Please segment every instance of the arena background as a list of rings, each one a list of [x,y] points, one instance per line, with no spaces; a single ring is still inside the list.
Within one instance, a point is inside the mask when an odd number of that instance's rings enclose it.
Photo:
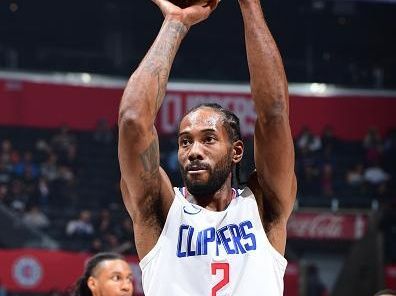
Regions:
[[[142,295],[131,224],[123,207],[118,185],[119,177],[117,154],[117,107],[128,76],[136,67],[153,40],[163,18],[153,2],[116,0],[88,1],[8,0],[0,2],[0,295],[62,295],[82,271],[84,262],[90,254],[104,250],[115,250],[128,256],[136,275],[136,295]],[[262,1],[267,20],[281,51],[290,83],[292,129],[296,150],[296,172],[299,183],[298,198],[288,228],[288,242],[286,254],[289,264],[285,277],[285,296],[369,295],[384,287],[396,289],[396,53],[396,1],[299,0]],[[243,163],[242,178],[252,167],[252,131],[255,117],[250,96],[240,14],[237,1],[223,0],[216,12],[206,22],[191,29],[176,58],[165,101],[156,124],[160,135],[161,161],[175,184],[180,183],[175,154],[177,148],[174,135],[180,115],[191,106],[201,101],[215,101],[236,111],[241,120],[248,153]]]

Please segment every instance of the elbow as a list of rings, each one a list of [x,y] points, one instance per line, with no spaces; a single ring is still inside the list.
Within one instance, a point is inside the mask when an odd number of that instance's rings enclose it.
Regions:
[[[284,99],[275,99],[270,105],[267,111],[267,116],[270,118],[274,118],[288,116],[288,104],[286,100]]]
[[[132,110],[128,109],[126,110],[120,110],[119,114],[118,123],[120,131],[124,131],[133,132],[133,134],[139,134],[143,132],[144,128],[144,124],[142,120],[143,117],[138,114],[139,113]]]
[[[284,120],[288,120],[289,112],[289,108],[287,100],[283,99],[275,99],[256,114],[260,117],[264,119],[264,122],[268,122],[273,123],[280,122]]]

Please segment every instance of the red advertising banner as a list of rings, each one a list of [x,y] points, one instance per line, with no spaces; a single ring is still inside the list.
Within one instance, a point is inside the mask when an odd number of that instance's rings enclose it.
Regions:
[[[52,291],[64,291],[70,288],[73,284],[83,273],[85,262],[90,255],[86,253],[76,253],[57,251],[53,251],[30,249],[19,249],[17,250],[0,250],[0,281],[7,291],[18,292],[33,292],[42,293]],[[141,284],[141,277],[137,257],[126,257],[131,264],[134,275],[135,296],[143,295]]]
[[[52,291],[64,291],[70,288],[75,281],[82,275],[85,263],[90,254],[86,253],[75,253],[59,251],[54,251],[31,249],[19,249],[17,250],[0,250],[0,283],[7,291],[14,292],[21,292],[44,293]],[[293,262],[288,264],[284,280],[285,282],[285,296],[298,296],[299,265]],[[138,262],[138,257],[130,256],[125,258],[130,262],[134,277],[134,296],[144,296],[141,282],[141,271]]]
[[[298,296],[299,294],[299,278],[300,276],[299,267],[298,263],[290,262],[289,262],[285,273],[284,282],[284,296]]]
[[[295,239],[316,239],[321,240],[325,239],[332,240],[356,240],[362,238],[365,233],[366,233],[368,225],[368,218],[366,215],[358,214],[344,214],[322,213],[309,213],[306,212],[302,213],[294,213],[289,220],[287,228],[288,234],[288,238]]]
[[[394,265],[389,265],[385,267],[385,280],[386,288],[396,290],[396,264],[392,264]]]
[[[113,125],[117,124],[118,107],[122,92],[123,85],[108,87],[68,85],[18,80],[7,80],[3,78],[0,82],[0,125],[10,125],[55,128],[66,123],[73,129],[84,130],[93,129],[98,119],[105,118]],[[396,128],[396,118],[394,114],[396,107],[396,96],[350,94],[350,93],[322,96],[304,95],[291,93],[290,106],[290,116],[293,135],[296,136],[301,130],[303,126],[308,126],[315,134],[320,134],[325,126],[329,125],[333,127],[335,135],[344,139],[362,139],[370,127],[376,126],[383,135],[391,128]],[[203,102],[216,102],[235,111],[240,118],[243,136],[252,136],[254,127],[255,115],[253,104],[247,86],[183,84],[170,83],[166,97],[158,115],[157,126],[158,131],[163,134],[174,133],[183,114],[194,105]]]

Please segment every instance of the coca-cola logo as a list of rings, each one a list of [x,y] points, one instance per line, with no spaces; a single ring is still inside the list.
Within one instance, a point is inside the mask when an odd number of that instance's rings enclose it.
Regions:
[[[291,236],[305,238],[340,238],[344,236],[344,217],[330,214],[314,214],[316,215],[292,216],[288,225],[288,235]]]

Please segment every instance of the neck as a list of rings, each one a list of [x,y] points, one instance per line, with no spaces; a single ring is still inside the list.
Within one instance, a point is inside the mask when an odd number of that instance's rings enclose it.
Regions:
[[[235,193],[231,185],[231,173],[226,181],[219,190],[217,190],[214,194],[203,196],[196,197],[189,193],[186,187],[186,199],[190,202],[196,204],[205,208],[209,210],[216,211],[222,211],[226,209],[231,202],[234,197],[235,197]]]

